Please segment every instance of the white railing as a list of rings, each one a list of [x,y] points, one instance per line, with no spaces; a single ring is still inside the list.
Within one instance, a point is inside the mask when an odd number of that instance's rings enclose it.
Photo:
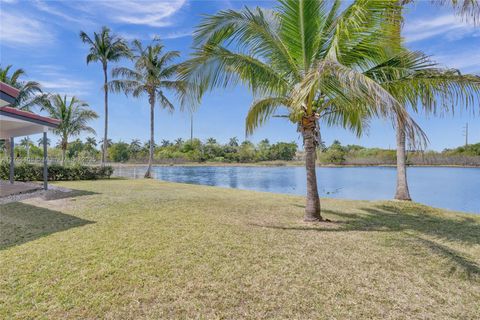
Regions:
[[[146,172],[147,168],[147,166],[129,166],[114,164],[109,164],[114,170],[112,176],[113,177],[120,177],[136,179],[143,178]]]
[[[67,159],[65,161],[65,165],[72,165],[76,164],[89,165],[100,165],[100,162],[98,160],[90,158],[80,158],[78,159],[73,159],[75,160]],[[19,157],[14,159],[15,164],[16,163],[23,163],[36,164],[43,165],[43,159],[42,157],[38,158],[33,158]],[[50,164],[62,164],[62,162],[61,158],[54,158],[48,157],[47,159],[47,163]],[[10,157],[2,156],[4,157],[0,157],[0,161],[5,161],[10,162]]]

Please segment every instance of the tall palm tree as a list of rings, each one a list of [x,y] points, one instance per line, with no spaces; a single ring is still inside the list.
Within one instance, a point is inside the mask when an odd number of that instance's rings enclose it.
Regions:
[[[135,97],[147,96],[150,106],[150,142],[148,168],[145,174],[145,178],[150,178],[152,169],[154,148],[155,144],[154,139],[154,111],[156,103],[161,107],[170,111],[174,111],[174,106],[166,96],[164,90],[172,91],[177,94],[181,94],[185,89],[184,82],[173,78],[176,74],[179,66],[171,63],[173,59],[179,57],[180,53],[177,51],[164,51],[164,46],[160,43],[158,39],[154,39],[148,46],[144,47],[140,41],[134,39],[133,44],[134,69],[123,67],[113,69],[112,73],[113,77],[121,78],[109,82],[110,89],[116,92],[123,92],[128,95]]]
[[[15,88],[19,90],[19,94],[17,98],[12,106],[21,110],[30,111],[33,106],[40,103],[42,99],[46,97],[42,92],[41,86],[38,82],[34,81],[24,81],[20,79],[25,76],[26,72],[22,69],[18,69],[14,70],[12,74],[9,74],[13,65],[8,65],[4,68],[0,67],[0,81],[6,83]]]
[[[409,94],[405,94],[402,98],[397,96],[405,107],[410,106],[415,113],[422,109],[428,112],[435,111],[436,107],[435,101],[430,94],[433,94],[442,101],[441,106],[451,106],[451,110],[455,106],[457,99],[465,100],[467,108],[470,101],[476,93],[477,79],[469,75],[462,76],[457,70],[451,70],[439,69],[436,64],[429,61],[428,58],[420,56],[409,64],[402,75],[396,75],[400,77],[408,74],[416,80],[410,84],[416,84],[421,80],[422,87],[409,87]],[[401,122],[397,122],[395,127],[396,133],[396,161],[397,171],[395,199],[409,201],[411,200],[408,184],[406,164],[406,142],[405,129]],[[438,0],[436,1],[430,1],[434,4],[451,6],[457,14],[461,15],[465,20],[473,20],[474,25],[479,22],[480,14],[480,2],[476,0]],[[403,7],[415,1],[413,0],[397,0],[400,6],[398,11],[396,11],[394,20],[397,21],[397,27],[395,32],[392,36],[392,43],[396,43],[397,55],[404,55],[399,51],[402,44],[401,31],[402,15]],[[422,104],[422,108],[417,108],[418,100],[413,102],[414,98],[421,100]],[[406,82],[404,78],[401,85],[405,88]],[[459,91],[459,89],[467,89],[464,91]],[[401,60],[405,61],[405,55]]]
[[[100,62],[102,65],[104,80],[103,88],[104,92],[104,110],[105,114],[104,125],[104,140],[107,141],[108,137],[108,90],[107,86],[108,80],[108,62],[117,62],[122,58],[130,56],[129,48],[125,40],[111,33],[111,30],[104,25],[99,33],[94,32],[93,39],[81,30],[80,37],[83,42],[89,45],[89,52],[86,58],[87,65],[91,62]],[[102,148],[102,164],[104,164],[106,159],[108,145],[104,144]]]
[[[377,82],[408,110],[415,112],[422,110],[428,113],[433,113],[454,110],[457,104],[463,103],[465,107],[480,106],[480,77],[468,74],[462,75],[458,70],[442,68],[421,52],[411,52],[405,49],[401,49],[387,57],[382,61],[365,72],[368,76]],[[406,137],[403,123],[399,121],[396,125],[397,159],[397,183],[395,199],[402,200],[411,200],[408,187],[406,171]]]
[[[195,52],[193,58],[182,65],[182,78],[191,85],[191,94],[200,97],[208,90],[241,82],[247,84],[255,96],[255,100],[246,118],[246,130],[249,134],[283,107],[286,115],[297,127],[303,137],[306,157],[307,195],[304,221],[322,221],[316,174],[316,149],[320,128],[317,120],[325,120],[328,125],[340,125],[361,134],[365,118],[370,115],[389,116],[395,114],[406,126],[408,134],[412,136],[421,132],[396,100],[378,84],[362,72],[370,65],[382,57],[397,23],[391,17],[398,8],[395,3],[388,1],[367,0],[355,1],[342,10],[340,1],[281,0],[275,10],[251,9],[221,11],[204,19],[194,34]]]
[[[60,124],[54,131],[54,133],[60,136],[60,144],[62,151],[62,165],[65,165],[66,152],[68,145],[68,139],[84,132],[95,134],[95,130],[87,124],[88,122],[99,117],[93,110],[90,110],[88,104],[79,100],[75,97],[68,99],[66,95],[62,97],[61,95],[56,94],[43,102],[42,109],[49,113],[50,117],[61,120]]]

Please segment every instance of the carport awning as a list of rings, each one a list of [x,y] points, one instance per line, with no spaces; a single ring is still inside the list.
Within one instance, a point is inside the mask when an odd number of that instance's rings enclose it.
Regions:
[[[41,116],[30,112],[22,111],[8,106],[0,107],[0,139],[8,139],[12,137],[24,136],[34,134],[45,132],[50,128],[55,128],[59,126],[60,121],[52,118]]]

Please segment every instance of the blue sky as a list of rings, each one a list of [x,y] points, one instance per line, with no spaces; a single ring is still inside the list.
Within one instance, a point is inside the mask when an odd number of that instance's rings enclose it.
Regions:
[[[90,34],[104,25],[109,26],[113,31],[129,40],[136,38],[147,41],[158,34],[169,50],[180,50],[182,55],[181,59],[186,59],[191,51],[192,31],[204,14],[212,14],[222,9],[260,6],[273,7],[275,2],[265,1],[191,1],[183,0],[161,1],[40,1],[0,0],[0,59],[2,66],[9,65],[27,70],[28,79],[39,81],[47,92],[74,95],[87,102],[101,117],[92,123],[97,132],[97,140],[103,134],[103,96],[100,88],[103,78],[100,64],[86,65],[85,58],[88,49],[80,40],[78,34],[81,29]],[[463,72],[480,74],[480,28],[463,21],[454,15],[450,9],[433,7],[428,1],[417,1],[417,5],[408,6],[403,32],[408,48],[421,50],[443,65],[459,69]],[[244,139],[244,119],[252,99],[246,88],[238,87],[225,90],[217,90],[205,96],[194,117],[194,136],[203,139],[213,136],[222,143],[234,136]],[[414,117],[426,132],[430,140],[429,149],[440,150],[462,144],[464,140],[462,129],[468,121],[470,131],[469,142],[480,142],[480,108],[476,108],[476,115],[465,111],[437,118],[415,115]],[[135,99],[113,94],[110,99],[110,124],[109,137],[115,141],[122,140],[128,142],[133,138],[148,139],[149,116],[147,99]],[[358,144],[388,148],[393,148],[395,144],[394,131],[389,120],[374,120],[367,134],[359,138],[344,129],[323,127],[322,136],[328,145],[336,138],[344,144]],[[163,139],[188,138],[190,133],[190,115],[177,111],[172,114],[156,109],[156,142]],[[276,118],[258,130],[250,139],[255,142],[267,137],[271,141],[295,141],[301,145],[301,139],[294,125],[283,119]]]

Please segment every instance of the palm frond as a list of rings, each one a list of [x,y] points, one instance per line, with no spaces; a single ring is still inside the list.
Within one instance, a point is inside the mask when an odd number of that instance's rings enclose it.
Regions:
[[[245,123],[246,125],[246,132],[248,136],[253,133],[255,129],[264,124],[269,118],[273,116],[279,107],[283,106],[288,107],[291,101],[285,97],[268,97],[254,101],[248,112]]]
[[[295,59],[289,53],[285,40],[279,34],[280,22],[276,13],[274,11],[257,8],[253,10],[246,8],[240,11],[229,10],[221,11],[214,15],[206,17],[194,32],[194,44],[198,49],[207,46],[214,47],[218,46],[227,47],[233,46],[239,51],[245,52],[253,57],[258,56],[264,57],[266,63],[275,65],[284,75],[284,77],[298,79],[300,77]]]
[[[240,82],[246,83],[253,92],[271,93],[274,92],[280,93],[286,91],[289,85],[282,74],[278,74],[275,69],[263,62],[245,54],[235,53],[223,47],[217,47],[205,46],[202,51],[197,52],[193,58],[182,64],[181,69],[181,79],[187,81],[197,88],[200,97],[205,91],[220,87],[225,87],[238,84]]]

